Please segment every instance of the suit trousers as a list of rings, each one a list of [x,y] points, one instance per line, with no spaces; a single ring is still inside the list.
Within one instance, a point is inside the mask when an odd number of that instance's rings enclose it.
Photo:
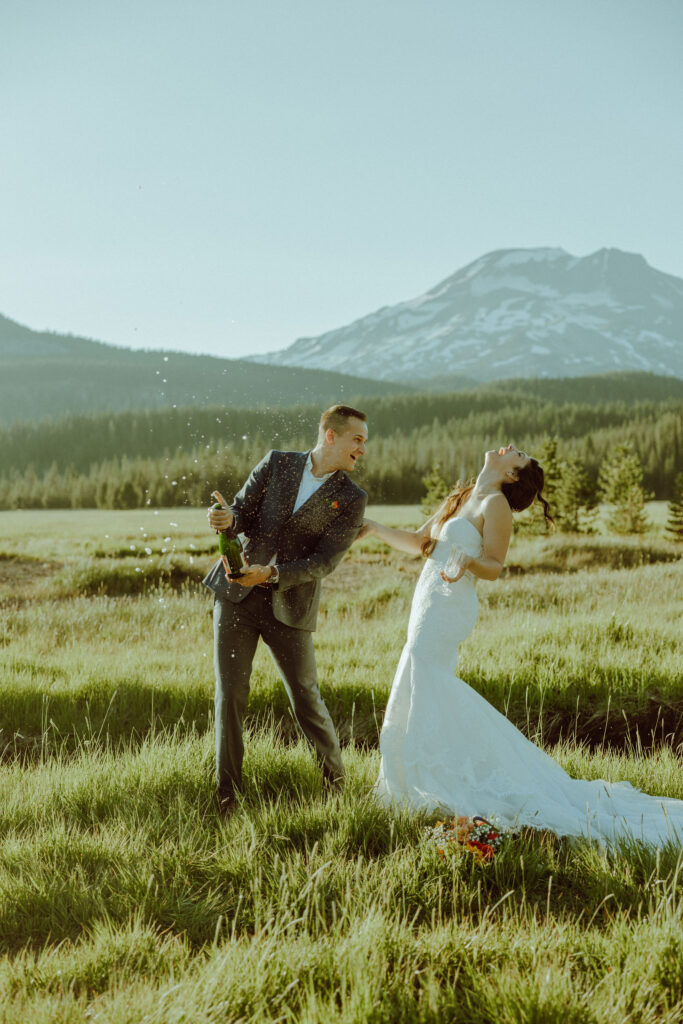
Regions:
[[[216,596],[213,615],[214,631],[216,762],[217,791],[221,798],[230,798],[242,788],[243,736],[243,720],[247,704],[252,664],[259,638],[263,638],[281,675],[298,724],[314,750],[327,780],[337,783],[343,779],[344,771],[338,739],[329,713],[319,691],[312,636],[311,632],[286,625],[275,619],[272,608],[272,591],[268,588],[255,587],[239,604]]]

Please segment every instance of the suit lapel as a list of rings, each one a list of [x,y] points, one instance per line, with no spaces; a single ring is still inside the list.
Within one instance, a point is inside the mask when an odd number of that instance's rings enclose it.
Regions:
[[[289,520],[292,516],[296,499],[299,489],[305,464],[309,453],[292,453],[292,458],[288,461],[285,478],[282,483],[281,500],[281,505],[283,512],[283,522]]]

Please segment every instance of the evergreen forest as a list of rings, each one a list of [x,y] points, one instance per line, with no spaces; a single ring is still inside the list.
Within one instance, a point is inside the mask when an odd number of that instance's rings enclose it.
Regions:
[[[639,485],[645,498],[672,499],[676,474],[683,472],[683,381],[646,374],[614,374],[605,377],[503,382],[458,392],[385,395],[361,405],[369,415],[370,439],[368,451],[354,478],[368,491],[372,503],[415,503],[425,496],[425,477],[434,472],[449,486],[478,472],[485,450],[511,441],[543,460],[549,439],[556,440],[555,456],[581,475],[585,502],[598,500],[601,468],[617,446],[625,446],[642,470]],[[132,508],[145,506],[205,505],[214,487],[233,495],[256,462],[271,448],[304,449],[314,445],[320,404],[302,404],[283,408],[187,407],[69,415],[57,419],[23,420],[0,429],[0,508],[56,507]]]

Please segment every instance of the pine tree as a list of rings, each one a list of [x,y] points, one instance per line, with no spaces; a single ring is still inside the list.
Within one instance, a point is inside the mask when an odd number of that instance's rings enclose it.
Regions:
[[[673,492],[667,507],[668,515],[666,525],[666,531],[674,541],[683,542],[683,473],[678,473],[675,478]]]
[[[650,526],[645,514],[645,504],[646,496],[642,485],[643,469],[639,458],[629,444],[618,444],[610,453],[601,466],[599,476],[598,487],[603,500],[613,506],[608,522],[609,527],[617,534],[639,534],[645,532]]]
[[[422,483],[426,489],[421,501],[423,511],[426,516],[432,515],[450,491],[448,485],[441,475],[439,464],[434,464],[430,472],[422,478]]]
[[[545,439],[539,451],[539,460],[544,472],[543,495],[550,505],[551,511],[556,527],[564,532],[589,533],[594,532],[594,522],[597,515],[595,494],[586,467],[578,456],[573,456],[568,459],[561,459],[558,451],[559,443],[557,438]],[[539,502],[534,502],[517,527],[525,534],[542,534],[549,530]]]
[[[555,497],[556,506],[552,510],[558,527],[565,532],[582,533],[593,533],[595,529],[595,522],[598,512],[596,500],[585,465],[576,455],[561,463],[562,475]]]
[[[561,481],[561,464],[558,454],[558,438],[545,439],[539,450],[538,459],[544,473],[543,495],[550,506],[553,517],[557,521],[557,495],[558,487]],[[535,500],[529,508],[522,513],[513,517],[513,533],[525,536],[534,536],[547,533],[549,529],[549,525],[546,520],[539,502]]]
[[[543,495],[553,509],[557,507],[558,491],[561,489],[564,475],[564,467],[558,453],[559,438],[555,437],[544,440],[539,453],[538,460],[544,472],[544,478]]]

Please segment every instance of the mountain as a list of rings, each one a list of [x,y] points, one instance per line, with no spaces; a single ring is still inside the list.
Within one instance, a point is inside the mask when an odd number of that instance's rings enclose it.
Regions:
[[[300,338],[285,350],[252,358],[273,365],[324,368],[343,372],[362,364],[364,373],[377,379],[411,382],[436,378],[451,380],[465,376],[482,382],[510,377],[565,377],[633,370],[683,377],[683,280],[651,268],[642,256],[613,249],[602,249],[584,258],[576,257],[559,248],[498,250],[481,257],[417,298],[376,311],[348,325],[312,338]]]
[[[75,336],[35,331],[0,315],[0,422],[7,423],[88,412],[217,405],[243,407],[288,406],[310,402],[323,406],[341,401],[358,402],[369,396],[403,393],[411,389],[391,382],[381,382],[325,370],[262,366],[246,360],[231,360],[171,351],[134,351]]]

